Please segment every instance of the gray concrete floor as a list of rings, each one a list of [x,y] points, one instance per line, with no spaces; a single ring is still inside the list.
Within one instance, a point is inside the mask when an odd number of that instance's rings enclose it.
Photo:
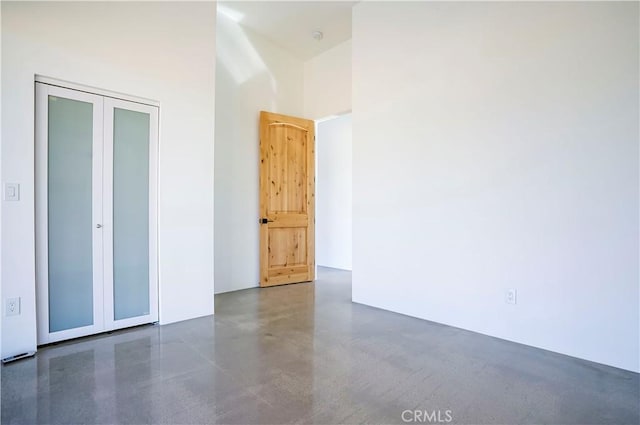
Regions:
[[[185,424],[201,423],[268,424],[293,423],[384,423],[401,424],[418,410],[423,423],[427,419],[447,421],[470,424],[639,424],[639,376],[637,374],[437,324],[351,303],[350,273],[322,268],[316,283],[240,291],[216,296],[216,315],[165,326],[146,326],[42,348],[35,357],[2,367],[1,424],[70,423],[162,423]]]

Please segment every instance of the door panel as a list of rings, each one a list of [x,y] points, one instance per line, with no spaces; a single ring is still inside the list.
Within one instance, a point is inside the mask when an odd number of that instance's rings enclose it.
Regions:
[[[149,314],[149,183],[149,135],[150,115],[144,113],[115,108],[113,112],[114,116],[113,159],[113,277],[114,303],[114,319],[119,320]]]
[[[97,332],[103,328],[102,283],[102,231],[95,225],[101,222],[102,176],[102,134],[103,102],[102,97],[52,86],[36,84],[36,235],[38,294],[38,336],[40,344],[87,335]]]
[[[156,175],[158,110],[154,107],[110,98],[105,98],[104,148],[106,165],[104,175],[105,271],[105,323],[108,328],[113,329],[158,321],[157,298],[157,240],[155,219],[157,202],[155,188]]]
[[[270,142],[269,177],[274,184],[269,184],[269,213],[306,213],[306,194],[307,190],[306,179],[307,162],[305,152],[306,152],[307,134],[306,130],[296,127],[270,124],[268,128],[268,138]]]
[[[261,112],[260,121],[260,205],[261,213],[260,252],[260,286],[267,286],[308,281],[313,280],[315,271],[314,250],[314,196],[315,179],[314,174],[314,121],[265,112]]]
[[[307,256],[306,250],[297,248],[306,246],[306,228],[288,228],[281,227],[269,229],[269,237],[271,246],[281,248],[279,249],[272,249],[270,252],[269,264],[271,268],[278,267],[286,267],[306,265]]]
[[[54,96],[48,96],[49,151],[48,168],[48,236],[49,276],[49,330],[52,332],[93,325],[93,308],[92,213],[92,126],[93,104]]]

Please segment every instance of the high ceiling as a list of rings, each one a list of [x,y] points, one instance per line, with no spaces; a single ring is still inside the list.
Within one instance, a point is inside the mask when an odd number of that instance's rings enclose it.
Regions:
[[[242,26],[261,35],[303,60],[307,60],[351,38],[351,10],[356,1],[223,1],[218,3],[218,12],[223,14],[237,22]],[[320,31],[324,34],[322,40],[315,40],[312,35],[314,31]]]

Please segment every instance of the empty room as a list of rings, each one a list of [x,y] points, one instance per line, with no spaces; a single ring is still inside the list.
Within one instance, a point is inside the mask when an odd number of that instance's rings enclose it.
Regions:
[[[4,424],[640,424],[640,3],[636,1],[505,2],[411,1],[4,1],[0,2],[0,359],[0,422]]]

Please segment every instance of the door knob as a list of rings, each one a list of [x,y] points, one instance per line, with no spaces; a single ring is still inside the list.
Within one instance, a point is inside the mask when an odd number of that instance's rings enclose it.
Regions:
[[[102,225],[100,224],[96,224],[96,228],[99,228],[97,229],[102,228]]]

